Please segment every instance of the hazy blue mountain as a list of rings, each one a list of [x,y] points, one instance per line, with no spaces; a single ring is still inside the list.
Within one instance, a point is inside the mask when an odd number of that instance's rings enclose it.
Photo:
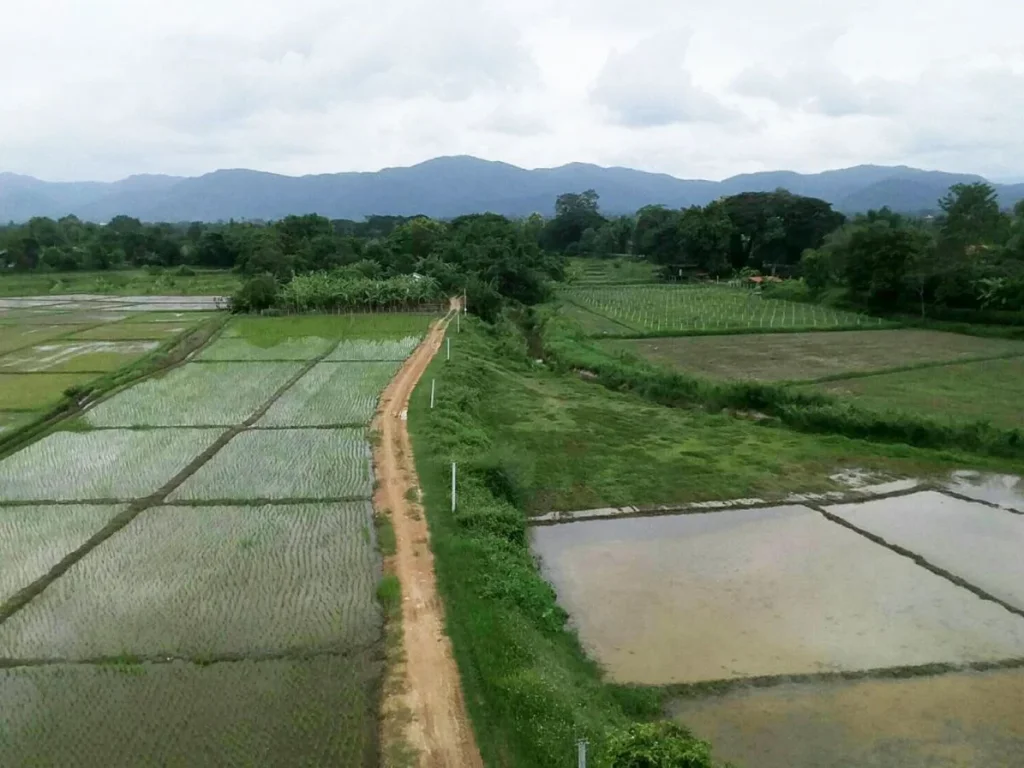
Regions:
[[[953,183],[981,180],[979,176],[870,165],[813,174],[777,171],[738,175],[721,181],[689,180],[625,168],[574,163],[551,169],[526,170],[509,164],[460,156],[438,158],[409,167],[389,168],[377,172],[325,174],[295,177],[242,169],[222,170],[196,177],[138,175],[111,183],[89,182],[51,183],[20,175],[0,173],[0,221],[22,221],[33,216],[59,217],[71,213],[88,220],[106,221],[120,213],[150,221],[174,221],[278,218],[287,214],[318,213],[334,218],[358,219],[370,214],[423,215],[448,218],[467,213],[490,211],[512,216],[552,212],[556,196],[564,192],[597,189],[605,213],[630,213],[647,204],[662,204],[673,207],[703,204],[722,196],[747,191],[769,191],[779,188],[828,200],[847,214],[887,205],[896,210],[914,213],[935,210],[937,201]],[[1001,202],[1008,206],[1024,197],[1024,184],[998,186]]]

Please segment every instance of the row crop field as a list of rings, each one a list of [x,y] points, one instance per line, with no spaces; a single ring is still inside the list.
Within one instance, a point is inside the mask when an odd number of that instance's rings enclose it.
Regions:
[[[321,362],[315,366],[273,404],[266,414],[257,422],[257,426],[329,426],[367,424],[374,413],[379,394],[398,369],[399,362],[357,362],[349,363]]]
[[[76,660],[133,656],[214,657],[245,653],[348,651],[372,644],[379,636],[380,616],[374,596],[380,568],[370,533],[373,514],[367,501],[343,504],[317,504],[251,507],[156,507],[146,511],[71,567],[69,571],[0,627],[0,657]]]
[[[883,370],[905,366],[949,363],[974,359],[1017,355],[1024,356],[1024,341],[976,337],[936,331],[912,329],[893,329],[869,331],[843,331],[830,333],[748,334],[713,336],[602,340],[597,344],[611,351],[631,354],[693,374],[713,378],[770,381],[803,381]]]
[[[610,319],[624,326],[624,330],[616,335],[645,334],[691,332],[712,332],[742,330],[829,329],[848,327],[877,327],[883,324],[880,319],[823,306],[763,298],[759,293],[747,289],[716,285],[644,285],[640,286],[584,287],[570,289],[563,295],[570,301],[589,311]]]
[[[34,442],[0,459],[0,765],[377,765],[377,702],[380,686],[383,615],[377,597],[382,568],[371,500],[375,484],[367,426],[383,390],[433,319],[423,314],[233,317],[214,340],[165,369],[86,406],[78,417],[54,424]],[[73,377],[76,373],[36,373],[20,368],[77,366],[79,347],[106,353],[132,342],[113,338],[70,339],[118,327],[113,323],[93,327],[63,326],[46,354],[17,352],[8,379]],[[173,311],[155,322],[132,320],[128,338],[147,333],[143,326],[178,328]]]

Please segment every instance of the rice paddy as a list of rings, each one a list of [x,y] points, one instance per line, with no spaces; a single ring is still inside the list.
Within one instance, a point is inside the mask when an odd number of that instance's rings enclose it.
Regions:
[[[350,364],[323,362],[316,365],[280,398],[257,423],[257,426],[324,426],[367,424],[376,409],[379,394],[398,369],[399,362],[362,362]]]
[[[265,362],[261,363],[227,363],[189,364],[175,369],[163,376],[147,380],[102,402],[87,412],[87,422],[96,427],[177,426],[230,426],[243,422],[252,415],[278,390],[301,370],[300,362]]]
[[[362,429],[282,429],[247,431],[236,436],[208,462],[171,494],[170,501],[192,501],[369,498],[373,486],[369,446]]]
[[[417,343],[431,317],[392,315],[236,319],[191,361],[117,392],[88,409],[67,431],[55,431],[0,460],[0,765],[85,763],[90,765],[203,764],[215,753],[219,764],[377,764],[376,707],[382,616],[376,593],[381,570],[370,498],[374,484],[366,427],[383,388]],[[93,377],[57,370],[116,368],[114,355],[142,353],[192,325],[174,310],[141,317],[128,314],[90,329],[61,324],[55,340],[27,343],[0,357],[0,397],[16,390],[4,378],[49,384],[9,402],[33,404]],[[0,427],[21,423],[32,412],[5,411],[0,399]],[[58,310],[57,303],[10,307],[9,311]],[[77,298],[66,297],[63,311],[81,313]],[[337,347],[344,353],[334,362],[317,362]],[[134,296],[113,307],[135,309]]]
[[[763,298],[760,294],[746,289],[715,285],[628,285],[607,287],[581,287],[568,290],[565,295],[568,300],[625,326],[623,335],[629,335],[629,329],[638,334],[739,330],[827,329],[841,327],[876,327],[883,324],[879,319],[824,306]]]
[[[153,494],[211,445],[222,432],[215,429],[183,429],[179,430],[114,430],[75,432],[55,432],[0,461],[0,501],[58,501],[135,499]]]
[[[54,506],[37,506],[0,507],[0,606],[15,593],[42,577],[65,557],[82,545],[124,508],[116,506]]]
[[[343,504],[281,505],[258,507],[157,507],[146,511],[83,558],[21,611],[0,625],[0,657],[77,660],[123,656],[204,658],[263,653],[349,651],[373,644],[380,632],[380,611],[374,596],[380,567],[371,536],[372,514],[369,501]]]

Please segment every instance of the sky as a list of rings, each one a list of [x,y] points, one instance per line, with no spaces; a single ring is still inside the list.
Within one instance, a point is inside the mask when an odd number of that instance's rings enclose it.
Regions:
[[[894,164],[975,173],[1002,180],[1024,179],[1024,3],[1019,0],[845,0],[840,4],[811,0],[377,0],[355,3],[348,0],[36,0],[6,4],[0,31],[0,169],[55,180],[112,180],[136,173],[195,174],[240,167],[297,175],[409,165],[437,156],[467,154],[531,168],[578,162],[626,166],[683,177],[719,179],[739,173],[779,169],[813,172],[865,163]]]

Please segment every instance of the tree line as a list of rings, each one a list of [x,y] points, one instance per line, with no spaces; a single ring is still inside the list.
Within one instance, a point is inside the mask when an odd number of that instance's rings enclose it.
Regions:
[[[369,216],[365,221],[331,220],[317,215],[289,216],[275,222],[145,223],[122,215],[101,226],[69,216],[60,219],[34,218],[24,224],[0,227],[0,268],[11,270],[106,270],[136,267],[233,269],[247,276],[268,275],[279,285],[308,272],[334,273],[348,285],[339,295],[348,295],[356,280],[384,280],[413,275],[429,278],[440,292],[466,291],[476,311],[494,316],[507,299],[530,305],[547,299],[549,282],[564,277],[565,256],[633,255],[658,265],[665,279],[722,277],[756,272],[803,279],[787,290],[805,292],[809,298],[837,299],[879,310],[975,309],[1024,310],[1024,202],[1011,212],[1000,210],[992,186],[979,183],[955,185],[939,203],[939,217],[912,218],[884,209],[847,219],[827,202],[783,191],[743,193],[685,209],[648,205],[631,216],[604,216],[595,190],[559,195],[553,217],[532,216],[514,221],[495,214],[474,214],[443,222],[425,217]],[[382,290],[401,304],[401,294],[416,294],[407,281]],[[255,299],[272,288],[265,280]]]

